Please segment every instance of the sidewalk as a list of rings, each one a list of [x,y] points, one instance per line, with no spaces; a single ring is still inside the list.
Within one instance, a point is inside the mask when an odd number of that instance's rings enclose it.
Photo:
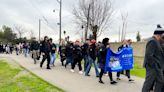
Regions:
[[[111,85],[108,77],[106,76],[103,77],[103,82],[104,80],[105,84],[99,84],[98,82],[98,78],[95,77],[95,73],[94,69],[91,69],[90,77],[87,77],[83,75],[80,75],[77,70],[75,73],[71,73],[70,71],[70,67],[68,65],[67,69],[61,66],[61,65],[58,59],[55,64],[55,66],[51,70],[47,70],[46,67],[47,62],[45,62],[43,68],[40,68],[39,66],[39,62],[36,64],[34,64],[32,59],[29,57],[25,58],[24,56],[20,55],[18,56],[14,55],[10,55],[0,54],[0,58],[4,58],[11,59],[15,61],[19,64],[33,73],[44,80],[66,91],[67,92],[141,92],[142,87],[144,80],[144,79],[132,76],[132,78],[136,81],[132,83],[130,82],[128,82],[128,80],[125,76],[121,76],[122,81],[121,79],[116,85]],[[115,74],[114,75],[114,79],[116,79]]]

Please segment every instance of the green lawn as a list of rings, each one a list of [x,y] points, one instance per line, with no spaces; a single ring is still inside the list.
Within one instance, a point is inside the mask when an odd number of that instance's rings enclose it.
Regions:
[[[9,64],[3,60],[0,60],[0,92],[64,92],[63,90],[48,83],[39,78],[32,74],[27,71],[19,66],[17,67],[13,67],[13,65]]]
[[[131,74],[135,76],[142,77],[140,78],[145,78],[146,72],[144,68],[143,69],[143,64],[144,58],[142,57],[134,57],[134,67],[131,71]]]

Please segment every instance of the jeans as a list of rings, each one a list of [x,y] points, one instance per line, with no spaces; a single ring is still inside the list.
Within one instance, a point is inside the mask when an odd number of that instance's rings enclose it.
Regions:
[[[89,64],[86,70],[85,75],[89,75],[90,70],[92,66],[92,62],[94,64],[95,72],[96,72],[96,76],[100,76],[99,75],[98,67],[95,59],[94,61],[90,56],[89,58]]]
[[[29,55],[29,49],[24,49],[24,54],[26,58],[28,53]]]
[[[54,64],[56,59],[56,53],[52,53],[51,55],[51,59],[50,64]]]
[[[66,60],[65,66],[67,66],[70,62],[72,66],[73,62],[73,57],[67,57]]]
[[[89,59],[88,55],[84,55],[84,70],[85,72],[89,63]]]

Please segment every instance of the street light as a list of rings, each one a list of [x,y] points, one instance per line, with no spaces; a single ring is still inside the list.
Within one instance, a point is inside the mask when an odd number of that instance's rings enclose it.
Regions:
[[[59,18],[60,16],[59,20],[60,24],[59,25],[59,45],[61,42],[61,28],[62,24],[61,21],[62,9],[62,0],[59,1],[59,0],[56,1],[60,4],[60,7]]]

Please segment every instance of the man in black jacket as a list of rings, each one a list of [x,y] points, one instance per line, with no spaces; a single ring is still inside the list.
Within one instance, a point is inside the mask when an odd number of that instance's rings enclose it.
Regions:
[[[104,84],[103,80],[102,82],[102,77],[105,71],[106,57],[107,52],[107,48],[111,47],[109,45],[109,38],[104,38],[102,42],[102,44],[99,50],[100,56],[99,55],[100,61],[98,62],[99,66],[100,70],[101,68],[99,79],[99,83]],[[108,72],[108,75],[110,79],[111,83],[112,84],[116,84],[117,82],[113,80],[112,72]]]
[[[143,92],[150,92],[152,86],[155,82],[155,88],[154,92],[163,92],[162,89],[164,82],[164,77],[163,73],[164,67],[164,63],[163,59],[164,55],[162,49],[160,45],[160,40],[161,42],[162,35],[164,32],[164,30],[159,26],[161,25],[158,25],[156,31],[155,29],[154,35],[148,42],[146,46],[145,58],[144,62],[144,66],[146,69],[146,79],[143,86],[142,91]]]
[[[84,60],[84,72],[85,72],[89,64],[89,55],[88,51],[89,49],[90,39],[86,39],[86,43],[84,43],[84,45],[82,47],[83,56]]]
[[[65,69],[70,62],[71,64],[72,66],[73,60],[73,48],[74,50],[73,43],[72,42],[68,42],[66,46],[66,58]]]
[[[36,38],[34,38],[31,44],[30,48],[32,52],[32,56],[34,60],[34,64],[36,64],[36,60],[39,59],[39,54],[40,44],[39,44],[37,40],[36,42]]]
[[[94,65],[95,70],[96,74],[96,77],[100,77],[99,76],[98,66],[96,61],[97,53],[96,42],[93,38],[91,41],[91,43],[89,47],[89,64],[86,70],[85,75],[86,76],[90,76],[89,73],[92,66],[92,62]]]
[[[44,40],[41,44],[41,52],[43,56],[43,58],[40,64],[41,69],[42,67],[42,66],[45,60],[47,59],[47,69],[51,69],[50,66],[50,52],[51,48],[50,50],[51,47],[49,42],[48,41],[48,37],[46,36],[45,35]]]
[[[71,72],[74,72],[74,69],[77,63],[78,63],[79,70],[79,74],[83,74],[82,69],[82,67],[81,62],[83,57],[82,56],[82,50],[80,46],[80,42],[78,41],[76,41],[74,46],[73,55],[73,60]]]

